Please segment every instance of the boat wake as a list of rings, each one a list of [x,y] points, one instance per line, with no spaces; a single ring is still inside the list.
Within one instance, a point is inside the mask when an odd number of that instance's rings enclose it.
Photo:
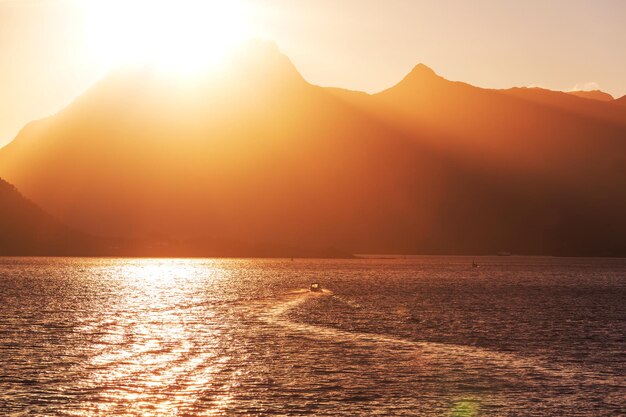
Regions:
[[[510,374],[513,368],[516,376],[522,374],[539,383],[547,378],[558,378],[562,380],[575,380],[578,372],[572,369],[567,369],[550,364],[536,357],[522,357],[514,353],[504,352],[473,346],[408,340],[397,337],[382,334],[344,330],[333,327],[294,321],[287,316],[290,311],[300,307],[305,303],[321,297],[332,297],[354,308],[363,308],[360,304],[336,295],[326,289],[320,293],[314,293],[307,290],[297,290],[286,294],[280,302],[272,304],[261,316],[268,324],[277,325],[306,337],[320,338],[337,343],[353,344],[374,349],[383,349],[404,360],[419,361],[420,366],[445,367],[454,367],[465,370],[483,370],[488,369],[496,373]]]

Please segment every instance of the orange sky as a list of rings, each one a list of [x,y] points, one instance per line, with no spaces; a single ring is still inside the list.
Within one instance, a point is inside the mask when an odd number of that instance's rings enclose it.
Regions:
[[[626,40],[626,2],[619,0],[535,0],[519,1],[497,0],[370,0],[241,0],[241,13],[247,27],[247,35],[273,39],[293,61],[306,79],[315,84],[337,86],[373,92],[395,84],[418,62],[425,63],[447,78],[493,88],[530,85],[559,90],[599,88],[618,97],[626,94],[626,55],[623,51]],[[9,142],[26,122],[56,112],[98,79],[108,68],[120,64],[102,51],[102,44],[95,41],[93,22],[85,11],[89,6],[90,0],[0,0],[0,145]],[[116,21],[101,21],[100,35],[113,33],[120,24]],[[164,28],[167,21],[156,21]]]

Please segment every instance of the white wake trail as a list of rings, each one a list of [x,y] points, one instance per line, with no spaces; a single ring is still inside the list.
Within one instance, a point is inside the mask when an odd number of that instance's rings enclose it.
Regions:
[[[310,300],[321,297],[334,297],[342,302],[346,302],[342,297],[334,296],[332,292],[326,290],[322,293],[314,293],[307,290],[302,290],[288,293],[283,301],[273,305],[265,311],[262,317],[268,324],[278,325],[296,333],[323,338],[336,342],[374,345],[378,348],[387,348],[401,354],[410,355],[422,362],[434,364],[443,363],[470,364],[470,367],[480,367],[499,368],[505,370],[513,369],[518,373],[525,373],[540,374],[544,376],[568,380],[574,380],[579,371],[565,369],[555,365],[550,365],[538,358],[525,358],[513,353],[503,352],[473,346],[428,342],[413,341],[391,336],[373,333],[348,331],[335,328],[293,321],[287,317],[287,313]]]

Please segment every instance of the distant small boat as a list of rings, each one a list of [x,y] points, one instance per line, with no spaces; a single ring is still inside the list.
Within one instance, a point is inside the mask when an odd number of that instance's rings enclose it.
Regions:
[[[479,266],[475,261],[473,258],[472,263],[472,267],[474,268],[478,268]]]
[[[313,292],[322,292],[322,289],[319,283],[315,282],[310,285],[310,291]]]

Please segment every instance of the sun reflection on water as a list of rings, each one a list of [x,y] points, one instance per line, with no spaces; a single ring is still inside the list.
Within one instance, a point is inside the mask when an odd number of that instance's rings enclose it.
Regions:
[[[177,280],[187,280],[197,275],[198,271],[196,265],[199,261],[187,259],[138,259],[131,260],[119,266],[119,273],[128,280],[141,280],[145,282],[158,283],[171,283]],[[207,269],[208,274],[214,272],[211,269]]]
[[[98,337],[99,353],[91,358],[90,365],[92,373],[88,379],[98,387],[99,401],[93,403],[91,412],[96,414],[119,413],[122,408],[130,414],[145,415],[172,415],[191,412],[194,407],[193,402],[210,386],[214,385],[214,376],[220,373],[229,358],[222,356],[223,331],[214,312],[207,308],[206,298],[228,275],[217,261],[186,259],[136,259],[118,261],[109,277],[117,295],[101,313],[105,318],[100,327],[92,330]],[[219,414],[228,403],[230,396],[224,393],[214,398],[210,414]]]

